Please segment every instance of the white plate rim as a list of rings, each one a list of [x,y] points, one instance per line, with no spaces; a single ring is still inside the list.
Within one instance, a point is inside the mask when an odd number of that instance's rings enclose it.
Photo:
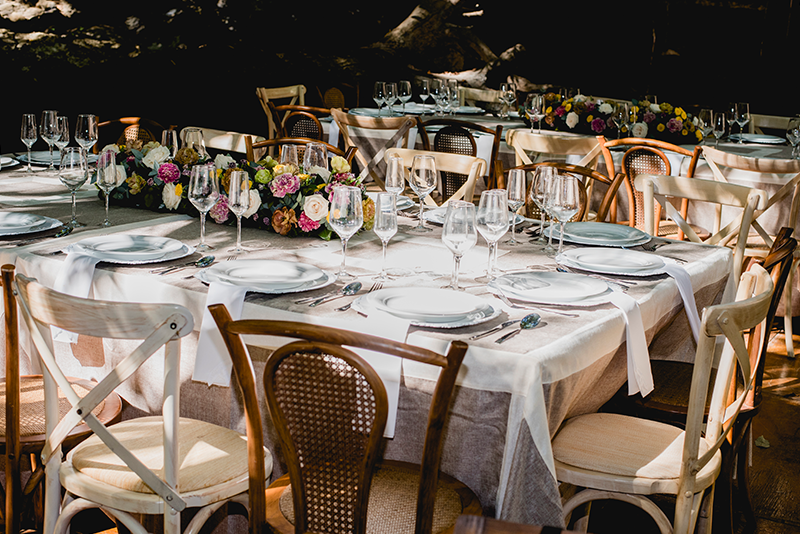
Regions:
[[[785,139],[777,136],[762,134],[754,134],[746,133],[743,137],[744,142],[760,144],[768,144],[772,145],[783,144],[787,141]],[[734,140],[739,140],[743,135],[738,133],[729,135],[729,139]]]
[[[650,241],[653,237],[643,232],[643,234],[639,239],[633,240],[602,241],[594,239],[584,239],[568,237],[565,233],[564,240],[566,242],[588,246],[617,247],[629,247],[641,245]],[[554,240],[559,239],[559,234],[555,225],[553,225],[544,229],[543,234],[545,237],[549,237],[552,230]]]
[[[76,251],[72,250],[73,243],[61,250],[64,254],[77,253],[85,256],[92,257],[99,260],[99,262],[124,265],[142,265],[165,262],[183,258],[192,254],[195,252],[195,247],[183,243],[181,248],[168,253],[161,257],[147,260],[128,260],[104,257],[90,252]]]
[[[33,165],[49,165],[50,161],[49,151],[31,151],[31,158],[30,163]],[[27,152],[23,152],[14,158],[19,162],[27,163],[28,161]],[[99,155],[91,153],[87,155],[87,163],[95,163]],[[53,158],[54,165],[58,165],[60,159],[58,150],[54,149]],[[37,155],[42,155],[41,160]]]
[[[604,264],[609,268],[603,268],[603,264],[581,262],[576,256],[587,253],[602,253],[609,250],[606,248],[596,248],[588,247],[568,250],[563,253],[555,259],[559,263],[565,260],[573,266],[577,266],[584,271],[602,273],[622,273],[626,274],[647,271],[663,270],[664,260],[658,256],[637,251],[627,250],[618,251],[614,252],[615,256],[619,254],[651,260],[652,266],[641,268],[622,268],[609,264]]]
[[[485,311],[491,310],[491,313],[486,314],[480,312],[474,316],[469,315],[463,320],[456,322],[442,322],[428,323],[420,321],[411,320],[410,324],[416,327],[436,329],[454,329],[472,326],[489,321],[499,316],[502,312],[501,307],[492,305],[491,303],[487,303],[487,307],[482,309]],[[352,304],[351,308],[368,316],[373,311],[381,311],[364,304],[364,298],[369,295],[364,295],[355,299]]]
[[[274,295],[297,293],[319,289],[323,288],[335,282],[337,278],[336,274],[326,270],[322,270],[323,276],[316,284],[308,286],[299,286],[287,288],[270,288],[254,285],[240,285],[217,279],[210,279],[207,272],[210,268],[205,268],[194,274],[194,277],[202,282],[209,284],[212,283],[217,283],[233,287],[244,288],[249,292]]]
[[[208,267],[209,274],[213,275],[219,281],[225,282],[231,285],[244,287],[249,285],[246,283],[237,283],[235,278],[228,276],[222,271],[226,269],[232,269],[237,267],[244,268],[245,265],[259,263],[267,265],[284,264],[289,264],[306,268],[309,272],[313,270],[316,277],[307,279],[298,283],[286,282],[282,282],[270,283],[262,281],[255,281],[254,286],[263,287],[271,287],[275,289],[283,289],[303,286],[321,279],[324,275],[324,271],[316,266],[302,262],[295,262],[283,260],[247,258],[249,259],[238,259],[231,262],[222,262],[212,266]]]
[[[137,235],[115,234],[108,234],[99,236],[89,237],[72,244],[73,251],[86,255],[90,255],[93,257],[105,259],[118,259],[124,261],[146,262],[151,260],[160,258],[171,253],[182,250],[185,244],[178,240],[172,238],[160,236]],[[165,245],[168,244],[172,247],[159,255],[157,251],[151,252],[146,256],[137,258],[135,254],[131,254],[123,252],[115,252],[101,251],[94,248],[89,248],[96,242],[110,241],[114,239],[124,238],[129,237],[134,239],[151,240],[161,240]]]
[[[458,319],[464,319],[480,311],[491,304],[473,295],[466,293],[449,292],[445,289],[422,288],[412,287],[396,287],[383,289],[368,293],[364,300],[366,305],[383,312],[394,315],[401,316],[406,319],[414,320],[415,314],[421,321],[430,323],[449,322],[454,322]],[[464,297],[475,302],[477,306],[470,311],[462,312],[456,314],[422,313],[406,312],[389,308],[381,298],[391,298],[396,294],[400,296],[405,296],[409,291],[414,292],[425,292],[434,291],[443,295],[452,293],[460,297]],[[438,319],[450,318],[450,321],[441,321]]]
[[[38,224],[25,229],[19,230],[6,231],[0,230],[0,237],[30,234],[41,232],[53,229],[63,225],[62,221],[46,216],[40,216],[43,218],[42,222]]]
[[[487,285],[487,290],[493,294],[499,294],[512,301],[516,301],[529,304],[533,304],[546,305],[550,307],[577,308],[589,308],[609,303],[608,297],[613,291],[610,287],[603,293],[589,299],[567,302],[547,302],[523,300],[511,295],[504,293],[501,289],[491,285],[491,283]]]
[[[606,293],[609,289],[608,284],[604,281],[578,274],[547,271],[526,271],[503,275],[490,282],[488,286],[496,289],[509,298],[519,301],[542,304],[567,305],[574,305],[585,301],[589,301]],[[571,278],[591,286],[603,287],[603,290],[586,297],[568,300],[548,298],[535,299],[520,293],[510,291],[498,284],[498,280],[512,276],[519,276],[521,275],[552,276],[558,278]]]

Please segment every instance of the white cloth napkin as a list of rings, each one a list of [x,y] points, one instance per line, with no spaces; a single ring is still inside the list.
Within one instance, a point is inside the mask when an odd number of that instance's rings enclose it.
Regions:
[[[690,277],[687,271],[682,265],[665,262],[664,271],[675,280],[682,298],[692,333],[696,343],[699,343],[700,320],[695,299]]]
[[[101,260],[78,253],[69,252],[65,261],[60,270],[54,285],[55,290],[75,297],[87,298],[90,292],[96,264]],[[50,328],[54,340],[72,343],[77,343],[78,338],[77,334],[53,327]]]
[[[234,320],[238,320],[241,316],[247,288],[216,282],[212,282],[209,286],[206,304],[203,314],[194,369],[192,377],[193,380],[219,386],[229,387],[232,367],[232,362],[228,354],[224,341],[208,308],[211,304],[224,304]]]
[[[614,291],[607,299],[622,311],[627,325],[626,332],[628,372],[628,384],[629,396],[639,392],[643,396],[648,395],[654,388],[648,349],[641,312],[637,301],[624,293]]]

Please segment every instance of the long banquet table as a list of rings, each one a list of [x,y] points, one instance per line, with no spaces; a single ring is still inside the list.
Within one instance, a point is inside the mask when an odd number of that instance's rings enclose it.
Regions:
[[[559,490],[554,477],[550,439],[567,417],[598,410],[626,381],[625,323],[620,310],[608,304],[590,308],[572,308],[578,319],[542,312],[543,326],[522,333],[503,345],[495,344],[496,335],[469,343],[446,430],[442,470],[467,484],[478,495],[485,510],[499,518],[518,522],[562,526]],[[193,269],[162,276],[149,274],[154,265],[126,266],[98,263],[91,288],[93,298],[123,301],[180,303],[194,313],[197,331],[182,344],[182,414],[244,431],[242,413],[236,392],[224,387],[212,387],[191,381],[199,328],[208,288],[195,278],[185,278]],[[78,204],[79,219],[93,225],[58,239],[49,238],[22,246],[0,243],[0,262],[15,262],[19,271],[52,287],[66,256],[57,251],[85,237],[109,233],[167,236],[195,244],[199,235],[199,220],[187,216],[111,207],[112,229],[101,229],[102,202],[88,193]],[[671,278],[641,279],[627,293],[639,302],[652,358],[693,358],[694,344],[675,282]],[[386,458],[418,462],[433,382],[430,369],[404,362],[395,437],[386,441]],[[440,230],[420,236],[402,230],[389,243],[388,264],[408,269],[411,275],[392,280],[385,287],[440,287],[448,280],[453,260],[440,240]],[[686,260],[699,309],[720,301],[729,285],[731,258],[729,249],[681,243],[659,248],[658,253]],[[44,214],[67,221],[70,207],[64,189],[40,173],[34,182],[19,167],[0,173],[0,208]],[[256,249],[245,257],[304,261],[335,272],[341,259],[339,243],[303,238],[292,239],[244,227],[242,241]],[[509,318],[520,319],[527,311],[507,308],[473,280],[486,267],[487,248],[481,243],[464,257],[461,284],[505,311],[490,323],[450,331],[410,327],[406,342],[444,352],[450,340],[463,339]],[[341,300],[314,308],[293,303],[296,296],[274,296],[248,293],[242,316],[246,318],[285,318],[346,327],[363,319],[356,311],[336,312]],[[58,356],[69,375],[98,379],[116,363],[124,344],[80,337],[77,344],[57,343]],[[143,376],[125,384],[120,393],[130,405],[124,415],[159,412],[162,362],[156,357],[143,366]],[[380,243],[371,231],[353,237],[348,247],[348,265],[368,288],[380,264]],[[554,269],[554,262],[528,243],[513,249],[500,244],[500,269]],[[236,229],[208,222],[208,240],[216,247],[217,261],[224,261]],[[267,442],[276,459],[273,478],[285,472],[273,429],[267,427]],[[257,374],[262,372],[269,349],[249,342]],[[26,363],[22,372],[36,371],[35,364]],[[401,224],[412,223],[403,216]]]

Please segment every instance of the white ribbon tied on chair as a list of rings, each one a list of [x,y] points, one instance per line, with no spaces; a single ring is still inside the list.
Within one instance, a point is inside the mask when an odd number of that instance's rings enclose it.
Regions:
[[[654,388],[652,373],[649,357],[649,352],[641,312],[636,300],[623,293],[614,291],[607,299],[622,311],[626,324],[627,365],[628,373],[628,388],[629,396],[639,392],[643,396],[648,395]]]
[[[96,265],[99,261],[98,259],[73,252],[69,252],[65,261],[54,284],[54,290],[76,297],[87,298],[90,292]],[[55,327],[51,327],[53,340],[71,343],[77,343],[78,335]]]

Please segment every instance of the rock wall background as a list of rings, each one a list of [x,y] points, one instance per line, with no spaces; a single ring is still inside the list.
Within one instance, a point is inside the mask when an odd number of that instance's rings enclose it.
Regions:
[[[318,104],[322,91],[334,85],[344,89],[348,106],[371,105],[371,85],[377,79],[398,80],[421,74],[476,69],[515,45],[518,53],[488,73],[487,86],[495,87],[508,76],[522,77],[533,83],[580,88],[584,94],[628,98],[650,94],[685,107],[722,107],[730,100],[748,100],[754,113],[792,115],[800,111],[792,98],[795,81],[794,56],[797,33],[792,24],[800,13],[791,0],[617,0],[591,2],[427,0],[347,0],[336,3],[294,2],[263,0],[138,0],[130,3],[101,0],[0,0],[0,152],[21,151],[19,117],[22,112],[40,113],[42,109],[55,109],[73,119],[80,113],[94,113],[105,119],[134,115],[145,116],[166,125],[196,125],[264,134],[267,121],[253,92],[256,86],[274,87],[302,83],[308,87],[307,103]],[[411,23],[418,25],[412,34],[397,31]]]

